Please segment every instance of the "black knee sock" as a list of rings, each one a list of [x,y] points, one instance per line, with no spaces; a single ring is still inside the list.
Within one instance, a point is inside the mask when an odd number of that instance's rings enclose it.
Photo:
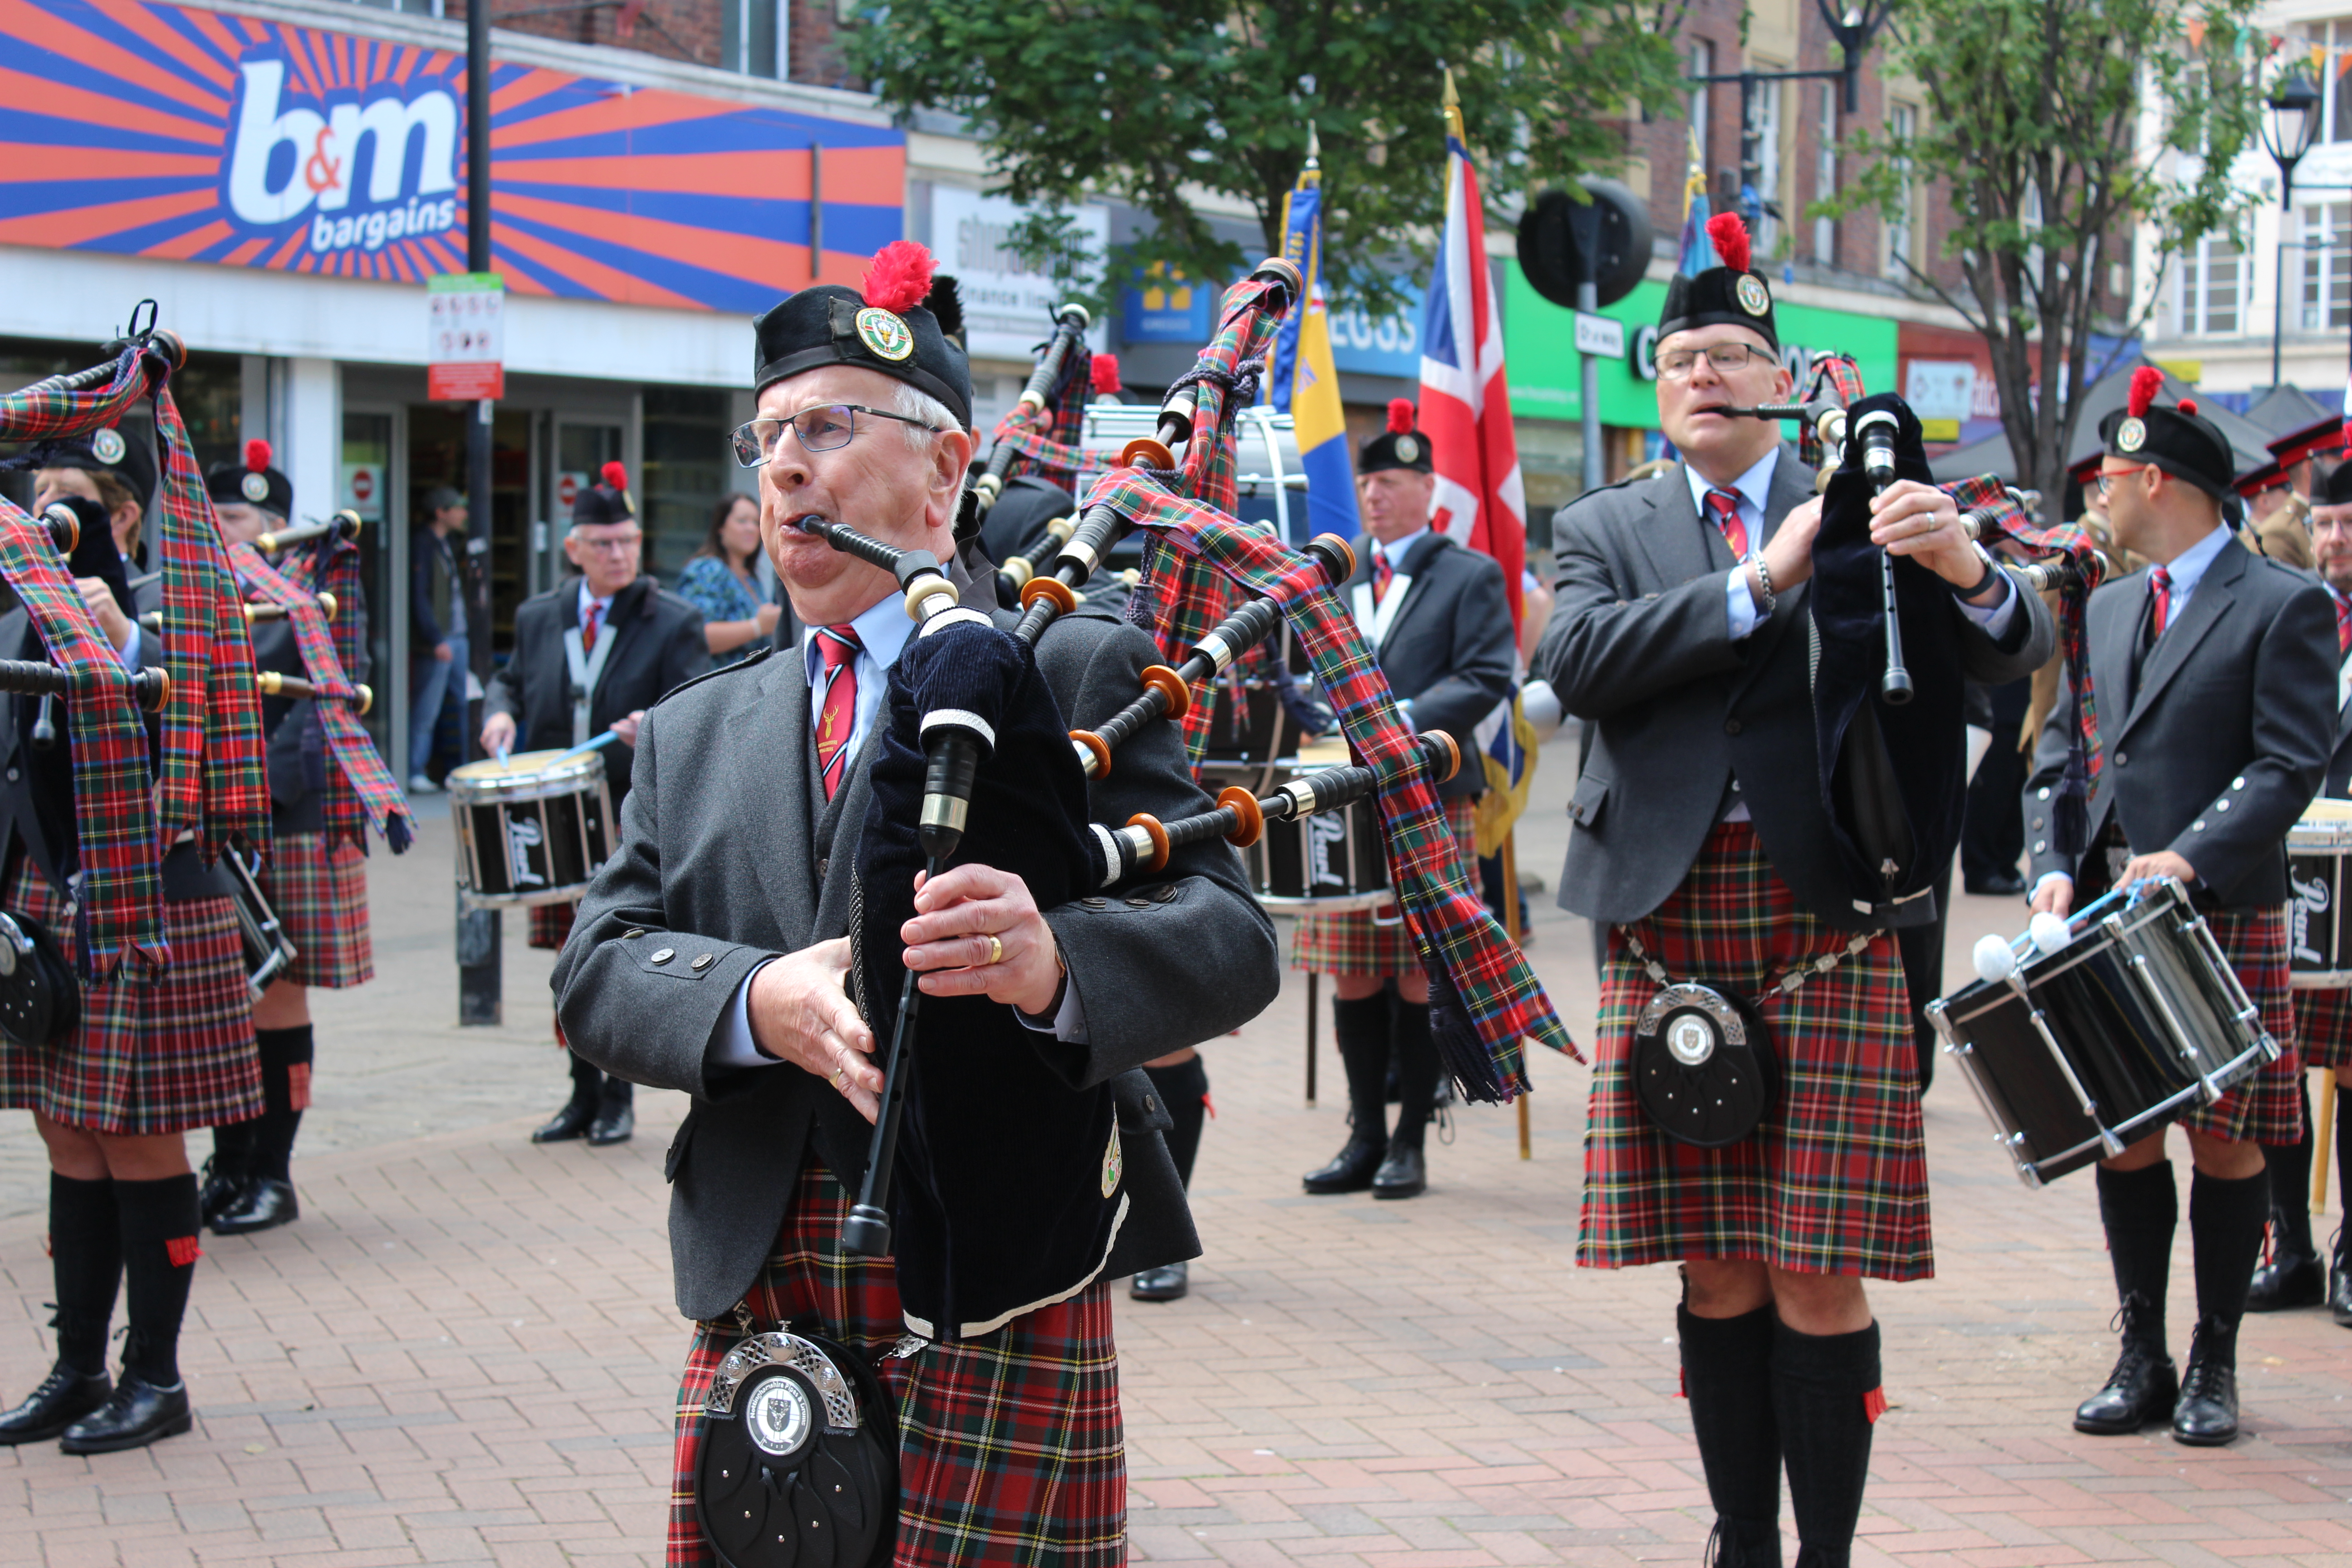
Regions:
[[[58,1362],[85,1376],[105,1371],[107,1334],[122,1269],[122,1250],[113,1184],[109,1180],[80,1181],[52,1171],[50,1179],[49,1235],[56,1302]]]
[[[1354,1139],[1376,1145],[1386,1144],[1385,1079],[1391,1047],[1390,1001],[1384,994],[1352,1000],[1335,998],[1332,1005],[1333,1032],[1347,1081]]]
[[[1769,1306],[1732,1319],[1702,1319],[1681,1307],[1677,1313],[1683,1382],[1711,1501],[1725,1528],[1755,1547],[1772,1542],[1771,1561],[1777,1563],[1781,1445],[1774,1410],[1770,1364],[1776,1323]]]
[[[1789,1477],[1791,1505],[1800,1533],[1799,1568],[1845,1568],[1865,1490],[1874,1419],[1884,1409],[1880,1331],[1876,1323],[1854,1332],[1821,1336],[1802,1334],[1777,1322],[1771,1354],[1772,1397]]]
[[[572,1103],[593,1109],[600,1103],[604,1077],[598,1068],[567,1048],[567,1055],[572,1084]]]
[[[213,1128],[213,1156],[211,1163],[211,1173],[238,1175],[245,1173],[251,1157],[254,1126],[252,1121],[227,1124]]]
[[[1395,1004],[1393,1016],[1394,1045],[1399,1058],[1401,1091],[1397,1124],[1391,1142],[1417,1149],[1423,1145],[1427,1125],[1433,1114],[1436,1087],[1441,1063],[1432,1033],[1430,1005],[1399,1001]]]
[[[1175,1125],[1166,1135],[1166,1145],[1182,1184],[1188,1189],[1204,1123],[1209,1083],[1202,1060],[1196,1055],[1187,1061],[1165,1067],[1147,1067],[1146,1071]]]
[[[2100,1166],[2096,1178],[2101,1218],[2106,1235],[2119,1301],[2128,1302],[2137,1295],[2145,1306],[2131,1329],[2160,1352],[2166,1338],[2165,1318],[2171,1245],[2177,1223],[2178,1199],[2170,1162],[2160,1162],[2139,1171],[2119,1172]]]
[[[2199,1170],[2192,1178],[2189,1208],[2200,1319],[2219,1319],[2234,1329],[2244,1313],[2253,1268],[2260,1254],[2263,1230],[2271,1198],[2267,1171],[2236,1180],[2218,1178]]]
[[[290,1181],[290,1160],[303,1110],[310,1101],[310,1080],[315,1048],[312,1026],[306,1024],[293,1027],[257,1032],[266,1100],[264,1114],[252,1125],[251,1143],[246,1169],[251,1174],[282,1182]]]
[[[198,1217],[195,1177],[191,1174],[145,1182],[114,1182],[121,1218],[129,1326],[124,1368],[155,1386],[169,1387],[179,1383],[176,1349],[199,1248],[197,1243]]]
[[[2282,1258],[2306,1258],[2314,1252],[2309,1201],[2313,1128],[2307,1085],[2298,1083],[2302,1136],[2294,1144],[2263,1146],[2271,1181],[2271,1222],[2278,1230],[2273,1239],[2273,1256]]]

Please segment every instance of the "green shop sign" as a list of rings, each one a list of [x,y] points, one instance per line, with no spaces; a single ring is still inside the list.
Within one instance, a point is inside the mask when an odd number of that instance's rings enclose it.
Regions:
[[[1515,260],[1507,263],[1505,336],[1512,408],[1515,416],[1568,421],[1582,418],[1580,362],[1574,347],[1574,312],[1547,301],[1529,285]],[[1874,393],[1897,389],[1897,322],[1886,319],[1776,301],[1775,317],[1784,353],[1836,351],[1855,358],[1865,387]],[[1600,418],[1605,425],[1655,429],[1658,420],[1654,384],[1643,371],[1654,344],[1654,326],[1664,301],[1664,284],[1644,280],[1626,298],[1599,313],[1626,323],[1627,356],[1600,364]]]

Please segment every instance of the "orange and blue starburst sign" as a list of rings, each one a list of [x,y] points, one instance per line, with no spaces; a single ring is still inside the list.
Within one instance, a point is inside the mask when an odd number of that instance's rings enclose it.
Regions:
[[[467,63],[461,52],[141,0],[0,0],[0,32],[12,45],[0,62],[0,243],[392,281],[466,270]],[[904,136],[895,129],[498,62],[491,85],[492,265],[513,292],[753,313],[812,281],[856,282],[872,252],[903,234]]]

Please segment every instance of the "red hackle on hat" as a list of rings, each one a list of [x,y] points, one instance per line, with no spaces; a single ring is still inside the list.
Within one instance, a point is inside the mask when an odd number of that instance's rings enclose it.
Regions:
[[[2139,417],[2147,413],[2162,385],[2163,373],[2155,367],[2143,365],[2133,372],[2129,385],[2126,410],[2129,416]]]
[[[937,261],[926,247],[915,242],[900,239],[888,244],[877,253],[863,275],[859,290],[869,306],[902,313],[920,303],[930,291]]]
[[[247,441],[245,446],[245,463],[248,471],[258,473],[266,471],[270,466],[272,456],[271,445],[265,439],[256,438]]]
[[[1705,227],[1717,254],[1724,265],[1738,271],[1749,271],[1751,259],[1751,241],[1744,222],[1738,214],[1727,212],[1709,218]]]
[[[2198,403],[2192,398],[2183,396],[2177,404],[2178,411],[2184,415],[2194,416],[2198,411]]]
[[[1117,355],[1097,353],[1092,356],[1090,366],[1090,389],[1096,393],[1114,394],[1119,391],[1122,385]]]
[[[1390,434],[1403,434],[1411,432],[1414,427],[1416,411],[1413,403],[1409,399],[1399,397],[1391,400],[1388,406],[1386,429]]]
[[[616,490],[625,489],[627,482],[625,465],[617,460],[606,462],[600,470],[600,479],[604,484]]]

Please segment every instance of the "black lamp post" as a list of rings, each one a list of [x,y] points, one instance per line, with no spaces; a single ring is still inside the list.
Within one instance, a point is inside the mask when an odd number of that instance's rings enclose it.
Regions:
[[[2284,255],[2288,243],[2287,226],[2293,214],[2292,196],[2294,169],[2312,146],[2321,126],[2322,96],[2299,68],[2276,84],[2265,101],[2266,115],[2263,126],[2263,143],[2279,168],[2281,178],[2281,203],[2278,240],[2274,252],[2274,303],[2271,385],[2280,384],[2282,331],[2287,306],[2284,290]]]

